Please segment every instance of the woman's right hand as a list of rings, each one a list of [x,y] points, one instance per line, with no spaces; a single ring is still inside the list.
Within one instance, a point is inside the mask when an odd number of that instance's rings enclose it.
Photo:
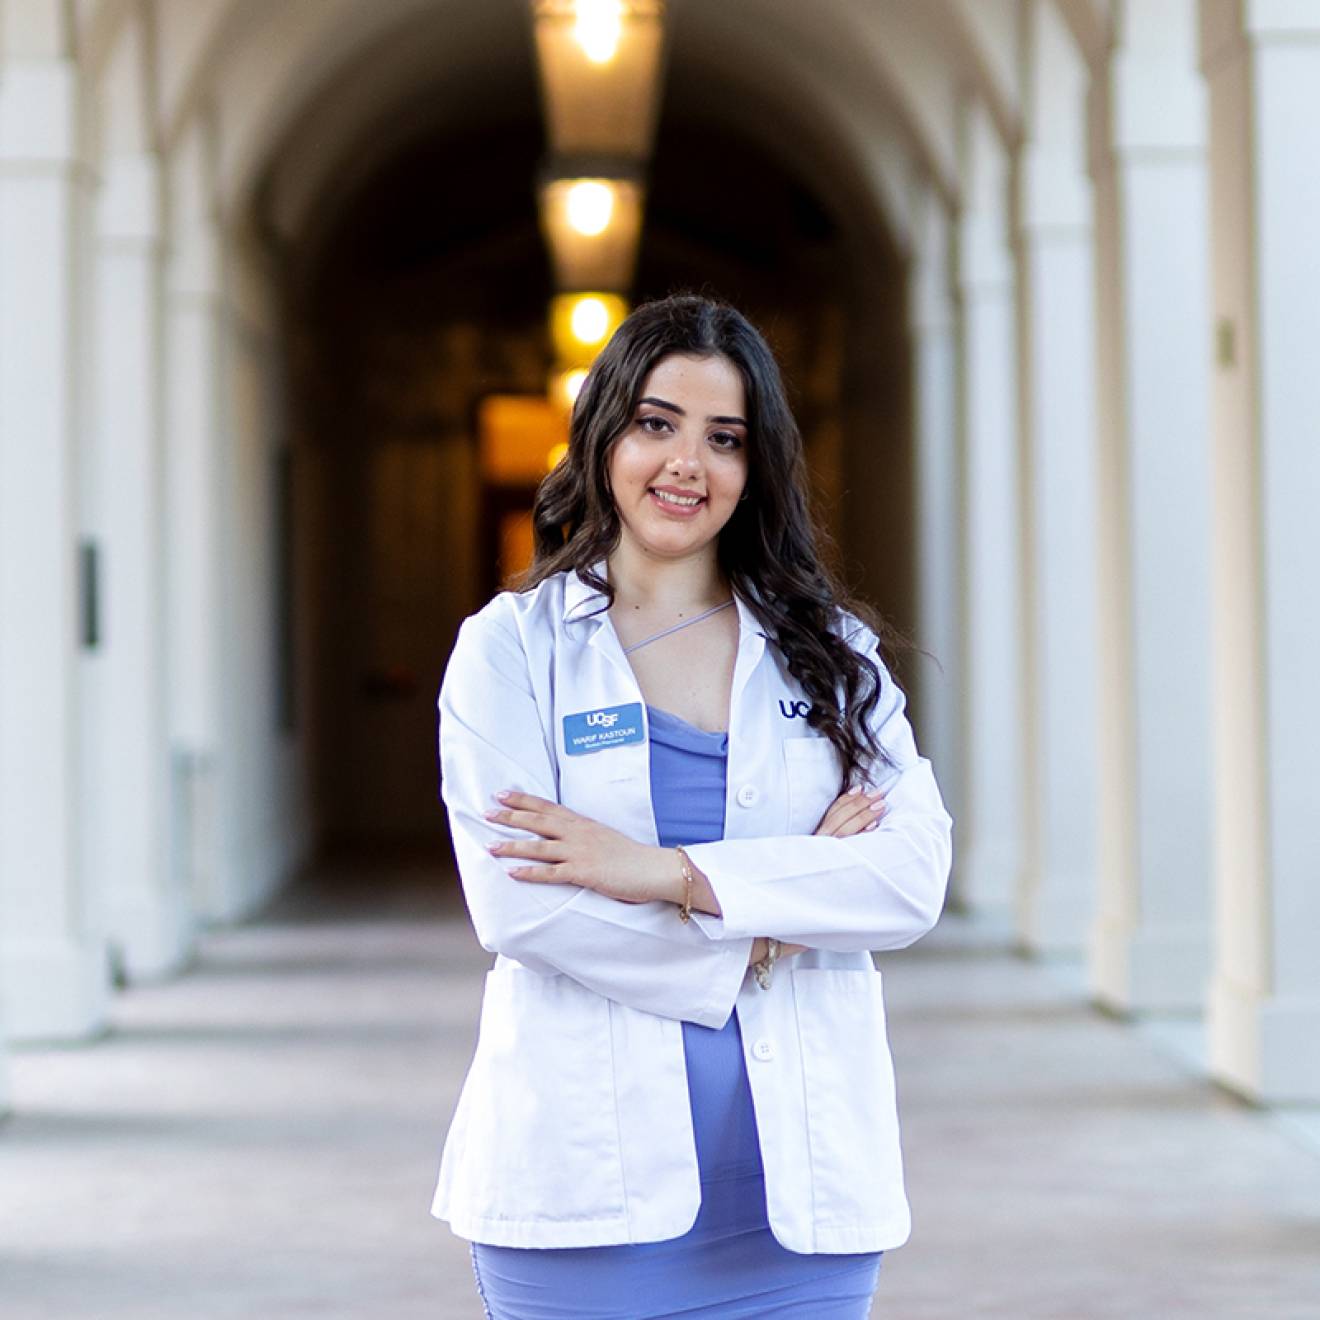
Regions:
[[[876,828],[886,808],[883,792],[878,789],[865,791],[858,787],[841,794],[826,811],[813,834],[846,837]]]
[[[859,788],[840,794],[826,811],[813,834],[846,837],[876,828],[885,810],[883,793],[879,790],[863,791]],[[749,958],[749,966],[766,957],[767,945],[764,937],[758,937],[754,942]],[[779,954],[781,958],[805,951],[807,946],[782,942]]]

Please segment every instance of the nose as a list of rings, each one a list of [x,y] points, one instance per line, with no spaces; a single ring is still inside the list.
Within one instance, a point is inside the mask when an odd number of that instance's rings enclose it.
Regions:
[[[667,460],[666,467],[676,475],[700,475],[702,463],[700,443],[691,437],[680,435],[675,442],[674,448]]]

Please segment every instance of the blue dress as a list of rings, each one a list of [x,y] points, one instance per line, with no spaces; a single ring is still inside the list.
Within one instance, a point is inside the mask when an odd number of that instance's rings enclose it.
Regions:
[[[804,1255],[782,1248],[769,1229],[756,1124],[736,1010],[721,1030],[684,1021],[683,1038],[701,1188],[701,1205],[693,1228],[678,1238],[656,1242],[581,1248],[533,1249],[471,1244],[478,1289],[491,1320],[660,1320],[665,1317],[741,1320],[772,1316],[819,1320],[866,1320],[883,1254]],[[723,837],[728,734],[704,731],[675,715],[648,705],[652,800],[662,846],[713,841]]]

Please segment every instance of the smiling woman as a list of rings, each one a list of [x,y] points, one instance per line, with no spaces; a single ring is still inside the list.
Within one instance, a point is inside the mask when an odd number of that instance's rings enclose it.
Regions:
[[[533,513],[537,557],[519,587],[527,592],[559,572],[575,569],[609,598],[614,621],[625,643],[740,591],[769,630],[813,707],[811,725],[839,750],[842,789],[868,757],[885,756],[867,726],[879,695],[875,670],[835,633],[834,623],[841,608],[869,627],[886,651],[900,640],[873,610],[848,596],[821,559],[819,532],[808,508],[808,481],[801,433],[787,404],[777,362],[762,336],[736,309],[708,298],[681,295],[643,305],[627,318],[595,361],[572,412],[568,455],[539,488]],[[638,570],[648,579],[659,566],[666,590],[628,589]],[[592,564],[608,555],[611,582],[592,576]],[[665,495],[698,497],[696,506],[670,502]]]
[[[674,354],[661,359],[648,375],[633,420],[613,445],[608,468],[610,486],[626,538],[638,552],[664,557],[683,553],[698,538],[709,541],[712,529],[725,525],[743,494],[747,478],[743,385],[740,373],[726,358]]]
[[[440,768],[464,892],[480,942],[498,956],[487,982],[477,1049],[445,1146],[433,1210],[468,1240],[487,1313],[497,1319],[788,1316],[860,1320],[868,1313],[882,1254],[909,1234],[881,983],[868,951],[903,947],[927,932],[940,914],[950,861],[950,824],[928,763],[918,754],[867,610],[844,594],[821,561],[806,501],[802,443],[765,340],[736,310],[700,297],[677,297],[640,307],[623,323],[594,365],[573,410],[568,456],[540,485],[534,511],[538,555],[520,590],[503,592],[462,626],[440,693]]]

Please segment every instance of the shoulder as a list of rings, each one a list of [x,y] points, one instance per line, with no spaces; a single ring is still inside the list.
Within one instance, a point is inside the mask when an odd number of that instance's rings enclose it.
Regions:
[[[462,621],[449,660],[449,670],[479,671],[492,668],[504,672],[515,668],[524,671],[534,667],[534,658],[552,653],[563,621],[565,573],[550,576],[528,592],[500,591],[479,610]]]
[[[563,619],[567,572],[561,572],[547,578],[533,588],[523,592],[507,590],[497,593],[478,611],[464,620],[459,633],[483,638],[502,633],[512,639],[519,638],[526,639],[539,633],[552,635]]]
[[[874,630],[853,612],[842,607],[836,607],[832,623],[832,630],[846,642],[854,651],[867,656],[879,662],[880,641]]]
[[[907,700],[888,667],[880,638],[874,629],[853,612],[839,606],[835,612],[834,629],[860,659],[864,668],[872,669],[879,700],[877,709],[885,719],[896,708],[901,710]]]

